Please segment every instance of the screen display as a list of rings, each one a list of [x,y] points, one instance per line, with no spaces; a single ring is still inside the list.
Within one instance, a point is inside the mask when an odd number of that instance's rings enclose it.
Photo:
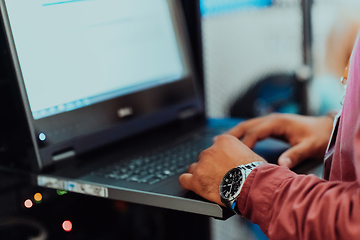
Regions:
[[[5,1],[23,78],[28,96],[31,109],[34,119],[39,119],[60,113],[70,111],[113,98],[181,79],[188,74],[186,65],[179,48],[177,38],[169,11],[167,0],[30,0],[8,0]]]

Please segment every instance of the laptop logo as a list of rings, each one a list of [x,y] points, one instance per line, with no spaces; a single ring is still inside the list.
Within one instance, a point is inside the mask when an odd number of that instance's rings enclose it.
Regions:
[[[117,111],[117,115],[121,118],[122,118],[133,115],[133,108],[131,107],[125,107],[123,108],[122,108]]]

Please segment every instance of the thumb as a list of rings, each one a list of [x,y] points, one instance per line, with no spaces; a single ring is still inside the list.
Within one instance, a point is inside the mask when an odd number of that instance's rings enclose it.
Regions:
[[[278,162],[280,166],[285,166],[289,168],[291,168],[295,166],[304,160],[310,157],[311,155],[311,145],[305,140],[292,147],[286,151],[279,157]]]
[[[182,174],[179,178],[179,182],[182,187],[183,188],[189,190],[193,190],[192,187],[192,174],[188,173],[186,173]]]

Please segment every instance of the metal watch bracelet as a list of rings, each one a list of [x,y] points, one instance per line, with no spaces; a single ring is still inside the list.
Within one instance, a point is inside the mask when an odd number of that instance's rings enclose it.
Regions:
[[[242,188],[246,179],[253,169],[262,164],[264,164],[264,162],[258,161],[257,162],[253,162],[245,165],[241,165],[237,167],[245,172],[245,176],[241,184],[239,195],[240,195],[241,191]],[[235,200],[230,203],[231,207],[231,208],[235,213],[240,214],[242,214],[238,211],[237,202],[237,197]]]

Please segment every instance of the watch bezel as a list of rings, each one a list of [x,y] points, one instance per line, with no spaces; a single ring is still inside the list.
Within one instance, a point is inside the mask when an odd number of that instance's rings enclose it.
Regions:
[[[231,207],[232,201],[236,199],[240,193],[241,189],[242,182],[244,181],[245,177],[245,172],[243,169],[239,168],[234,168],[230,170],[224,175],[224,176],[220,184],[219,189],[220,194],[222,202],[229,207]],[[237,180],[238,188],[236,191],[231,193],[230,196],[226,197],[224,194],[224,189],[226,179],[229,179],[229,174],[234,174],[235,172],[241,174],[241,177]],[[232,184],[234,183],[233,178],[231,182],[226,184]]]

